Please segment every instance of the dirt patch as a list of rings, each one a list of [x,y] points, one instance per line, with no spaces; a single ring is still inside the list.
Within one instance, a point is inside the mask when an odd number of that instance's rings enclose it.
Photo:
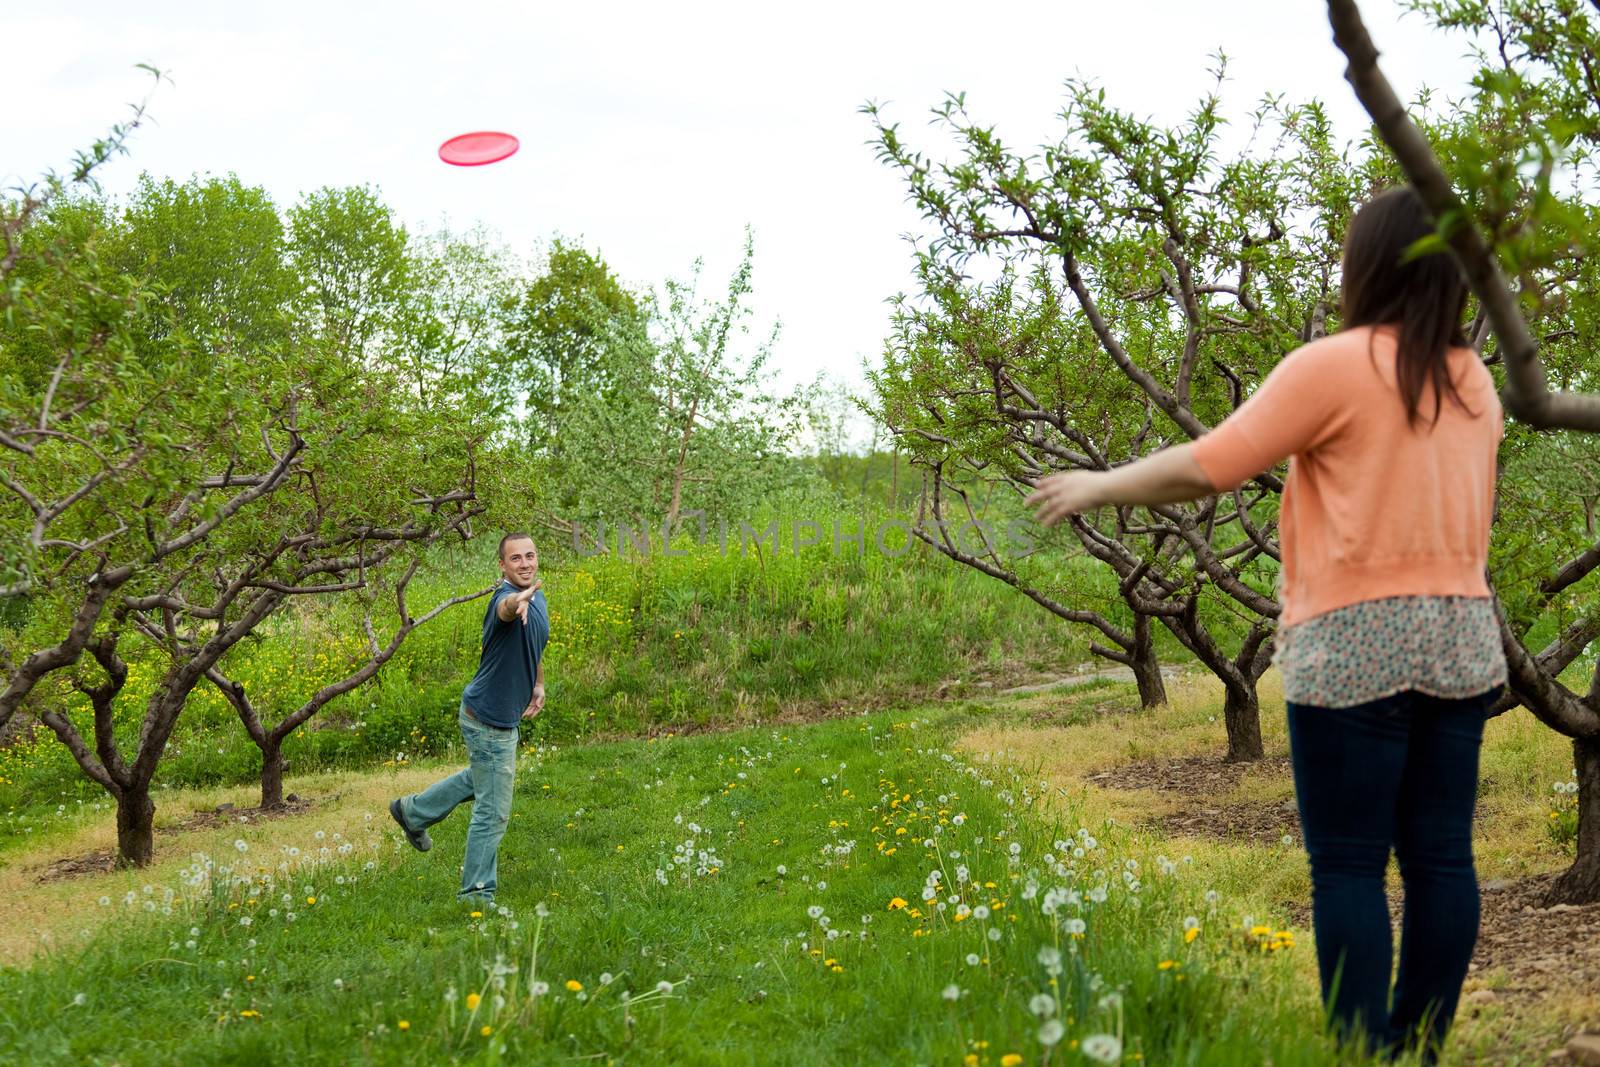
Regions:
[[[1516,881],[1490,881],[1482,885],[1482,915],[1479,938],[1471,966],[1471,976],[1484,977],[1487,972],[1499,971],[1505,982],[1495,981],[1494,998],[1479,998],[1479,1003],[1495,1000],[1532,1003],[1557,990],[1600,992],[1600,904],[1541,906],[1541,902],[1556,874],[1544,874]]]
[[[236,824],[249,824],[303,814],[318,806],[315,802],[291,793],[285,798],[285,802],[281,807],[264,809],[259,807],[237,808],[230,804],[224,804],[212,810],[196,812],[177,822],[156,828],[156,833],[169,835]],[[339,799],[336,794],[331,800]]]
[[[56,860],[38,869],[38,882],[43,883],[63,881],[75,878],[108,873],[115,869],[116,853],[114,849],[97,849],[83,855]]]
[[[1126,790],[1148,790],[1194,797],[1214,798],[1232,790],[1248,775],[1270,778],[1284,778],[1290,774],[1290,761],[1285,757],[1268,758],[1251,762],[1224,762],[1212,755],[1174,759],[1133,761],[1087,777],[1083,780],[1098,787]]]
[[[157,827],[156,834],[168,836],[238,824],[247,824],[305,814],[318,805],[312,801],[290,793],[283,807],[271,809],[251,808],[237,808],[230,804],[224,804],[213,810],[197,812],[176,822]],[[116,869],[116,849],[100,848],[84,854],[54,860],[34,869],[37,882],[45,884],[108,873]],[[336,795],[329,798],[330,802],[339,800]]]
[[[1169,835],[1204,837],[1228,841],[1282,846],[1287,836],[1293,845],[1302,841],[1295,802],[1291,800],[1278,804],[1233,805],[1198,808],[1188,811],[1161,816],[1147,822]]]

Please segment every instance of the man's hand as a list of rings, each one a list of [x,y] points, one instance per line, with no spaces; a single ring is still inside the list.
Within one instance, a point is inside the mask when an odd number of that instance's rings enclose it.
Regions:
[[[542,579],[536,579],[529,587],[504,598],[497,607],[497,614],[501,621],[509,622],[513,617],[519,619],[526,625],[528,604],[542,585]]]
[[[545,701],[545,689],[543,684],[536,684],[529,704],[522,715],[523,719],[530,720],[538,716],[542,711]]]

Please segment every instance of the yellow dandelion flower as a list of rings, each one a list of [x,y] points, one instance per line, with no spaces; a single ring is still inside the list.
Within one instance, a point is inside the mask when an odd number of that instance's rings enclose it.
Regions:
[[[575,992],[581,992],[584,988],[582,983],[574,979],[565,982],[565,987],[568,991]]]
[[[1184,936],[1185,943],[1192,943],[1199,935],[1200,931],[1198,927],[1194,927],[1185,931]]]
[[[492,1034],[493,1030],[492,1026],[486,1025],[481,1027],[480,1032],[481,1036],[486,1037],[490,1036]]]
[[[483,918],[483,913],[480,911],[472,911],[469,917],[473,919]]]
[[[475,1011],[481,1000],[480,994],[476,993],[469,993],[466,998],[466,1006],[469,1011]]]
[[[1001,1067],[1019,1067],[1023,1062],[1023,1057],[1015,1053],[1009,1053],[1002,1056],[1000,1061]]]
[[[398,1020],[397,1027],[400,1031],[408,1031],[411,1025],[408,1020]]]
[[[888,903],[887,910],[896,910],[904,908],[908,906],[908,902],[903,898],[896,896]]]

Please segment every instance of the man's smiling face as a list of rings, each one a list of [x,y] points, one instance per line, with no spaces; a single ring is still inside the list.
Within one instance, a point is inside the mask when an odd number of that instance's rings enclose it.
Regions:
[[[531,539],[523,537],[507,541],[501,548],[500,569],[505,578],[519,589],[525,589],[531,586],[537,576],[538,564],[538,556],[536,547]]]

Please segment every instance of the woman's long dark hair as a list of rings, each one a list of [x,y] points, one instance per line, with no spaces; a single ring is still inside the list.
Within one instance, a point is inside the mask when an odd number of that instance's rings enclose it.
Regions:
[[[1378,194],[1358,209],[1349,226],[1343,252],[1342,329],[1390,324],[1398,329],[1396,374],[1409,425],[1416,426],[1425,385],[1432,383],[1435,406],[1433,421],[1436,425],[1446,396],[1465,410],[1466,406],[1450,375],[1447,359],[1449,348],[1468,345],[1461,326],[1468,288],[1454,257],[1443,252],[1406,259],[1413,243],[1436,231],[1417,193],[1409,186],[1400,186]]]

